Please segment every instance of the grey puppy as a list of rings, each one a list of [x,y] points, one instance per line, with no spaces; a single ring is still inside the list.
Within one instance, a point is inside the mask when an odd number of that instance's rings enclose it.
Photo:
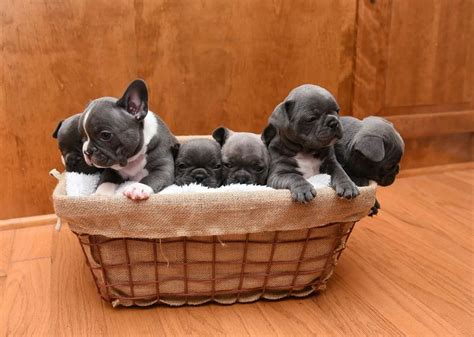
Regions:
[[[178,185],[186,185],[192,183],[200,184],[208,187],[215,188],[219,187],[222,183],[222,173],[221,150],[220,146],[216,141],[209,139],[192,139],[180,145],[175,148],[176,153],[175,168],[175,183]]]
[[[387,186],[393,183],[400,168],[400,161],[404,152],[404,143],[402,138],[390,122],[380,117],[371,116],[363,119],[362,121],[353,117],[341,117],[344,133],[343,137],[335,146],[336,155],[338,160],[351,178],[358,186],[367,186],[370,180],[374,180],[381,186]],[[377,214],[380,204],[376,201],[371,214]]]
[[[226,185],[235,183],[246,184],[265,185],[269,171],[270,159],[268,151],[260,136],[256,134],[244,132],[234,132],[224,127],[219,127],[213,131],[212,137],[222,146],[222,156],[224,175],[224,182]]]
[[[276,107],[269,119],[269,124],[263,132],[263,137],[268,146],[271,158],[271,166],[268,181],[269,186],[279,189],[290,189],[293,200],[304,203],[313,199],[316,195],[316,190],[306,179],[318,173],[328,173],[331,177],[331,185],[339,196],[349,199],[356,197],[360,192],[338,162],[334,153],[334,143],[342,137],[342,127],[338,116],[339,107],[333,96],[325,89],[316,85],[306,84],[292,90],[286,99]]]
[[[135,80],[128,87],[121,98],[105,97],[93,100],[86,108],[80,119],[80,130],[84,140],[83,147],[84,158],[88,164],[100,168],[104,168],[96,193],[100,195],[110,195],[114,193],[118,184],[128,180],[137,182],[127,186],[124,190],[124,195],[133,200],[145,200],[154,192],[158,192],[174,182],[174,163],[172,148],[178,143],[176,139],[162,120],[148,109],[148,92],[145,82],[141,80]]]
[[[60,121],[52,137],[58,140],[59,149],[61,153],[61,158],[67,172],[74,172],[88,174],[100,173],[101,169],[87,165],[82,154],[82,148],[83,144],[79,128],[79,122],[81,114],[76,114],[62,121]]]

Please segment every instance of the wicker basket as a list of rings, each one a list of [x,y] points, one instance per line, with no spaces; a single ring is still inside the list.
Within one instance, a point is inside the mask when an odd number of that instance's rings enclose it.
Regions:
[[[165,303],[170,305],[199,304],[211,301],[225,304],[254,301],[261,298],[278,299],[289,296],[304,296],[323,289],[332,273],[355,223],[368,213],[375,200],[375,184],[361,188],[361,196],[351,201],[338,198],[330,187],[318,189],[318,195],[314,201],[305,205],[293,203],[287,190],[271,191],[174,195],[154,195],[146,202],[137,203],[122,197],[68,197],[65,193],[65,181],[63,177],[54,191],[53,198],[57,215],[69,223],[70,228],[77,236],[101,297],[115,306],[147,305]]]

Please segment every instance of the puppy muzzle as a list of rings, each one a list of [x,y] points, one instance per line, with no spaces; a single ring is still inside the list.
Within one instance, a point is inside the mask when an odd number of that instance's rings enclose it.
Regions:
[[[193,178],[196,183],[200,183],[204,182],[204,180],[208,178],[208,174],[207,174],[206,170],[202,169],[203,168],[200,168],[193,170],[192,175]]]
[[[342,138],[342,125],[338,117],[330,115],[331,116],[327,116],[325,123],[325,125],[333,134],[335,138],[340,139]]]
[[[253,178],[250,174],[246,172],[241,170],[230,176],[229,177],[229,183],[249,184],[253,184],[254,183],[254,179]]]

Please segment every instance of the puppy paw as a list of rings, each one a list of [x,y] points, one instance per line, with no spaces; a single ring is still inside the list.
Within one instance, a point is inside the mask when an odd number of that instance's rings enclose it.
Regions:
[[[134,183],[129,185],[124,189],[123,194],[129,199],[138,201],[147,199],[153,194],[153,190],[150,186],[140,183]]]
[[[374,205],[371,209],[368,215],[369,216],[371,217],[377,215],[380,208],[380,205],[378,201],[376,200]]]
[[[369,213],[368,216],[371,217],[372,217],[378,214],[378,208],[376,208],[375,206],[371,208]]]
[[[116,184],[107,182],[108,183],[103,183],[99,185],[93,195],[98,196],[110,196],[114,195],[117,185]]]
[[[349,180],[344,182],[336,184],[334,187],[337,194],[339,196],[346,199],[352,199],[358,196],[360,192],[356,185],[351,181]]]
[[[316,191],[313,185],[309,183],[305,183],[304,185],[299,185],[290,189],[291,191],[292,200],[300,203],[305,203],[310,201],[315,198],[316,194]]]

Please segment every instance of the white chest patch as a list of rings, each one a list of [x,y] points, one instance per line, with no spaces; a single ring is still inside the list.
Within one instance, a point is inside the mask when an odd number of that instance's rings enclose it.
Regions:
[[[315,175],[320,173],[321,160],[316,158],[311,154],[302,152],[300,152],[294,157],[293,157],[297,162],[299,169],[300,173],[302,174],[305,179],[307,179]]]
[[[140,152],[131,158],[129,158],[127,166],[123,167],[113,167],[124,179],[138,182],[149,174],[148,170],[145,169],[146,163],[147,165],[146,154],[147,146],[150,142],[153,137],[157,134],[158,123],[153,113],[150,110],[144,121],[144,144]]]
[[[134,160],[128,163],[126,166],[116,170],[125,180],[139,181],[148,175],[149,171],[145,169],[147,163],[145,154],[141,154]]]

